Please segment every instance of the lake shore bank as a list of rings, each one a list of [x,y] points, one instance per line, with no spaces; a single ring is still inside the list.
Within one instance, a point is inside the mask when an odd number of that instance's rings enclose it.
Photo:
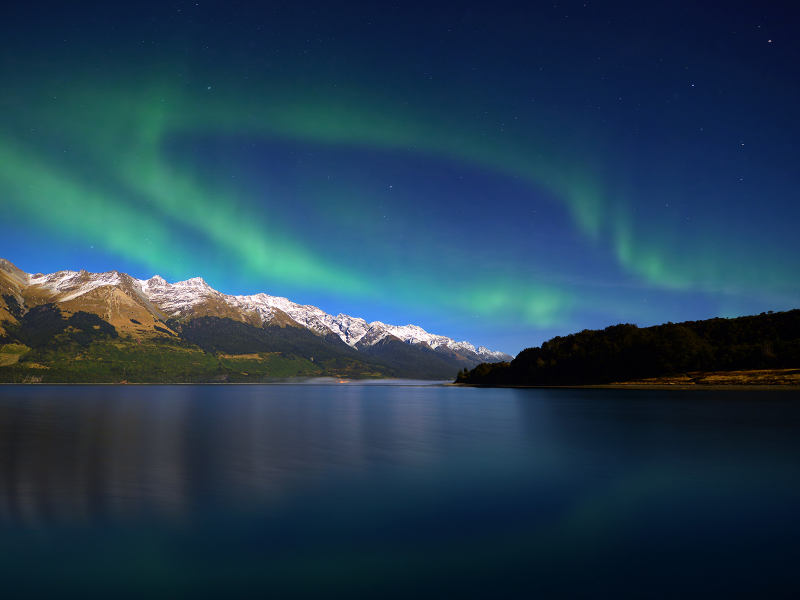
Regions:
[[[454,384],[475,387],[551,388],[594,389],[622,389],[697,390],[771,390],[800,391],[800,369],[763,369],[761,370],[747,370],[724,372],[694,372],[666,377],[643,379],[605,384],[564,386],[487,385],[477,384]]]

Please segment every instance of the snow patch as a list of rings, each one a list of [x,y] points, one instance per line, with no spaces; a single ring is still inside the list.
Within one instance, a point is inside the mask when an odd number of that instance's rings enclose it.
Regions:
[[[101,286],[123,286],[154,305],[165,314],[174,317],[188,316],[200,305],[226,305],[236,311],[259,317],[262,324],[273,321],[278,308],[301,326],[321,335],[335,334],[344,342],[353,347],[371,346],[391,336],[409,344],[426,346],[435,351],[453,353],[470,360],[512,360],[510,355],[481,347],[477,349],[468,342],[430,333],[415,325],[396,326],[377,321],[370,323],[363,319],[342,314],[333,316],[314,306],[297,304],[284,297],[275,297],[264,293],[233,296],[220,293],[209,286],[202,278],[198,277],[170,284],[158,274],[147,280],[138,280],[116,271],[96,274],[83,271],[61,271],[48,275],[38,274],[29,276],[30,284],[47,289],[60,296],[59,301],[71,300]]]

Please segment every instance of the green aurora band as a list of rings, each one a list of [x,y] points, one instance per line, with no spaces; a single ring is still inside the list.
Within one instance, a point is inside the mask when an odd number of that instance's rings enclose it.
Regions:
[[[337,261],[309,250],[261,214],[251,219],[242,190],[221,184],[211,190],[189,172],[164,158],[165,142],[182,135],[270,137],[320,145],[418,153],[468,165],[527,182],[564,202],[577,228],[596,252],[613,252],[618,265],[633,278],[658,289],[722,292],[758,289],[779,298],[794,287],[792,261],[768,247],[745,252],[729,241],[676,240],[667,226],[658,233],[631,218],[633,202],[592,171],[590,156],[598,152],[587,139],[583,153],[564,156],[564,150],[549,142],[547,130],[514,132],[489,119],[481,130],[465,122],[464,109],[443,105],[437,112],[403,104],[369,90],[317,85],[312,91],[274,82],[254,94],[251,87],[198,90],[164,76],[127,79],[125,85],[101,84],[89,78],[65,84],[58,80],[26,86],[23,98],[10,94],[3,102],[3,119],[8,125],[0,140],[0,191],[13,202],[16,213],[65,236],[95,240],[108,250],[155,270],[176,259],[197,275],[205,270],[170,235],[171,224],[179,224],[236,260],[240,269],[271,284],[284,283],[358,298],[396,299],[487,316],[505,315],[540,328],[564,322],[571,311],[596,305],[598,300],[583,297],[569,286],[516,277],[514,273],[484,273],[478,268],[474,277],[450,280],[442,287],[440,277],[421,268],[402,282],[341,266]]]

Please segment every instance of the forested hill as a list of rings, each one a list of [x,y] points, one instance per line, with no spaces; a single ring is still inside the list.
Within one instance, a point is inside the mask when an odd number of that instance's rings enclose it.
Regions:
[[[537,347],[524,350],[510,363],[482,364],[459,375],[458,383],[493,385],[581,385],[604,384],[702,371],[733,371],[751,369],[783,369],[800,368],[800,310],[795,310],[729,319],[719,318],[675,324],[671,323],[645,328],[630,324],[619,324],[600,330],[588,330],[562,337],[556,337]]]

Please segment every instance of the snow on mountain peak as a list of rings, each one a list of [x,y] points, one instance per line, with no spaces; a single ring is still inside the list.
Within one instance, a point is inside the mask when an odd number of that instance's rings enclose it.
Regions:
[[[209,289],[213,289],[200,277],[196,277],[187,280],[175,283],[174,285],[180,287],[192,288]]]
[[[502,352],[498,351],[492,351],[480,345],[476,352],[481,358],[489,359],[499,361],[506,361],[510,362],[513,358],[512,356]]]
[[[102,273],[90,273],[84,270],[78,271],[67,270],[45,275],[40,273],[30,277],[29,284],[45,289],[54,294],[58,295],[58,300],[62,302],[68,301],[83,295],[97,288],[105,286],[117,286],[123,284],[123,275],[116,271],[110,271]]]
[[[39,273],[35,275],[24,274],[30,284],[45,288],[60,296],[60,301],[76,297],[102,286],[126,285],[138,295],[151,302],[167,315],[177,318],[191,316],[195,308],[203,306],[202,314],[245,315],[256,316],[264,323],[270,322],[276,317],[276,309],[286,314],[299,325],[322,335],[333,333],[350,346],[358,348],[373,345],[390,336],[412,345],[424,345],[433,350],[441,348],[475,359],[510,360],[510,355],[481,347],[477,349],[466,341],[458,342],[448,337],[429,333],[417,325],[394,326],[378,321],[368,322],[364,319],[343,314],[333,316],[314,306],[297,304],[284,297],[271,296],[265,293],[234,296],[223,294],[211,288],[203,278],[197,277],[171,284],[157,274],[147,280],[137,280],[119,272],[91,273],[80,271],[61,271],[47,275]],[[3,262],[2,267],[6,270],[10,269]]]

